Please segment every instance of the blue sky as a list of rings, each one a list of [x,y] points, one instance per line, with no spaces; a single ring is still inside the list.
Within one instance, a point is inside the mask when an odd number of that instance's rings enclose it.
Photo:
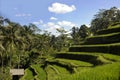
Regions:
[[[23,25],[28,25],[29,23],[33,23],[37,25],[40,29],[45,30],[47,30],[55,34],[56,32],[56,30],[54,29],[64,27],[64,29],[68,30],[72,28],[72,26],[76,26],[78,27],[83,24],[89,25],[92,19],[93,19],[93,15],[95,15],[99,10],[100,9],[108,9],[114,6],[120,8],[120,0],[0,0],[0,16],[2,16],[6,18],[8,18],[12,21],[17,22]]]

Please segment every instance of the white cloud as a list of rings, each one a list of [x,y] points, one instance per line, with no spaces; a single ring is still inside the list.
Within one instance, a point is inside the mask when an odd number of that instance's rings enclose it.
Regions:
[[[43,24],[43,20],[41,20],[33,22],[34,23],[32,24],[39,25]]]
[[[68,21],[60,21],[56,23],[52,22],[48,22],[47,24],[43,24],[45,25],[43,26],[47,28],[47,30],[53,29],[51,30],[56,30],[58,28],[62,28],[63,27],[67,29],[72,28],[70,27],[77,26],[73,23]]]
[[[44,27],[42,29],[47,31],[50,32],[55,35],[59,35],[59,33],[55,33],[58,31],[56,29],[64,28],[67,32],[68,31],[74,26],[77,26],[72,22],[63,20],[63,21],[54,22],[50,22],[44,23],[43,20],[38,20],[40,21],[36,21],[32,23],[40,27]],[[67,33],[65,34],[67,34],[71,33],[69,32]]]
[[[32,15],[30,14],[20,13],[15,15],[17,17],[28,17]]]
[[[53,17],[51,17],[50,20],[57,20],[57,18]]]
[[[58,31],[55,29],[63,28],[67,31],[69,31],[73,26],[77,26],[75,24],[69,21],[61,21],[57,22],[56,23],[54,22],[49,22],[45,24],[42,25],[46,28],[44,29],[50,32],[55,35],[58,35],[58,33],[55,33]],[[66,33],[67,34],[70,32]]]
[[[45,31],[46,29],[47,31],[52,33],[53,34],[57,36],[58,34],[57,32],[56,34],[56,29],[61,28],[61,26],[57,25],[58,24],[51,22],[46,23],[48,24],[44,24],[44,27],[46,27]]]
[[[69,21],[62,21],[57,23],[60,24],[58,25],[65,27],[71,27],[75,26],[75,24]]]
[[[89,28],[91,25],[89,24],[84,24]]]
[[[70,6],[65,4],[57,3],[58,2],[54,3],[53,2],[52,6],[48,7],[48,9],[50,12],[59,13],[57,14],[62,14],[74,11],[75,9],[76,11],[76,7],[73,5]]]
[[[53,30],[57,30],[55,29],[60,28],[60,26],[52,22],[48,22],[46,25],[47,28],[48,26],[48,30],[52,30],[51,29]]]

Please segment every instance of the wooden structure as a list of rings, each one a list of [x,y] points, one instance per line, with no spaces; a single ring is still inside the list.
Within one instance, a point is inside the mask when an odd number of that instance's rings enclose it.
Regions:
[[[12,80],[19,80],[22,75],[23,77],[24,73],[24,69],[10,69],[10,72],[12,76]]]
[[[11,76],[12,75],[24,75],[24,69],[10,69]]]

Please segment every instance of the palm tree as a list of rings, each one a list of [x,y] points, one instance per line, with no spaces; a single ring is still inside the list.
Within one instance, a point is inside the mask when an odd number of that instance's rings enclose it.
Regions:
[[[4,30],[3,30],[1,35],[2,39],[1,37],[2,44],[5,48],[7,53],[9,53],[10,57],[11,58],[13,54],[14,53],[18,52],[16,51],[18,50],[22,50],[24,42],[24,41],[20,35],[19,37],[20,31],[20,25],[12,22],[9,22],[9,26],[8,24],[5,28],[4,26]],[[11,59],[10,60],[10,67],[11,65]]]
[[[0,55],[0,66],[2,66],[2,71],[1,71],[3,74],[3,67],[4,63],[3,65],[4,59],[3,52],[5,51],[4,47],[0,44],[0,52],[1,50]]]
[[[30,51],[31,49],[32,51],[32,47],[33,48],[35,43],[33,42],[36,42],[38,40],[38,36],[36,36],[37,32],[38,32],[42,31],[35,26],[36,25],[30,24],[29,25],[29,26],[24,25],[23,28],[22,33],[21,31],[22,38],[23,36],[27,44],[26,46],[26,50]]]

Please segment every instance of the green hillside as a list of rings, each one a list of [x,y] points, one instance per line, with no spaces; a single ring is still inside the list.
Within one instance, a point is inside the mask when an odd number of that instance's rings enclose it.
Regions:
[[[83,44],[77,45],[73,45],[70,47],[68,52],[60,52],[56,53],[53,57],[49,58],[46,58],[46,59],[43,65],[38,65],[40,64],[33,65],[25,70],[25,75],[20,79],[23,80],[120,80],[120,31],[119,33],[120,28],[119,24],[111,26],[108,29],[99,31],[98,30],[97,35],[90,37],[86,38],[86,39]],[[115,27],[116,26],[118,27]],[[116,28],[113,28],[114,27]]]

